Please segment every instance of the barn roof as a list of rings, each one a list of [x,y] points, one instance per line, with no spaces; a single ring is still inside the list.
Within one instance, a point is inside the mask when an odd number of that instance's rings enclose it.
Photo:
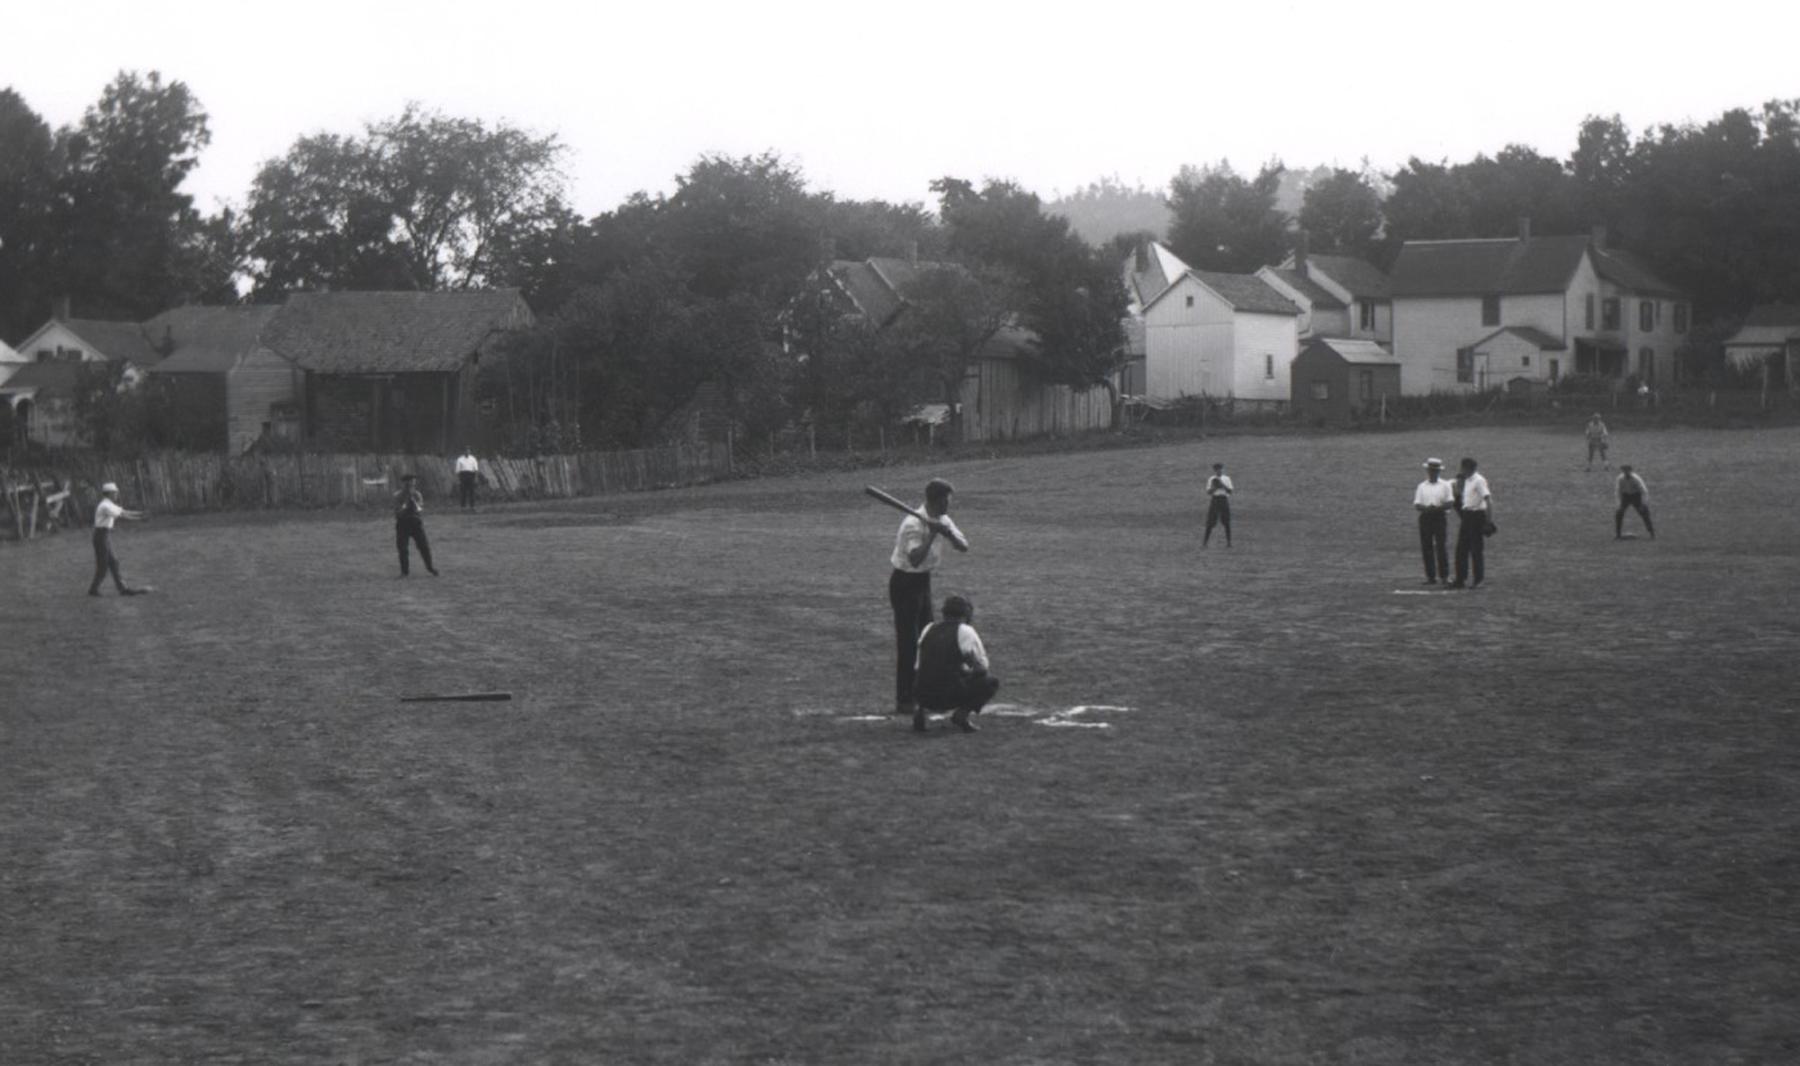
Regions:
[[[1339,299],[1310,278],[1293,269],[1279,268],[1269,268],[1283,281],[1291,286],[1307,298],[1314,308],[1333,309],[1344,310],[1345,304]]]
[[[232,368],[239,357],[256,346],[264,329],[281,309],[271,305],[243,306],[209,306],[191,305],[168,310],[144,323],[144,332],[159,341],[166,340],[171,353],[152,369],[158,373],[203,372],[223,372]]]
[[[371,373],[452,372],[460,369],[491,333],[528,324],[531,315],[516,289],[453,292],[341,292],[293,294],[262,330],[264,344],[307,370],[345,374]]]
[[[11,394],[31,390],[41,397],[73,398],[81,372],[82,362],[74,359],[52,359],[28,363],[21,367],[0,386],[0,393]]]
[[[156,349],[139,324],[131,322],[72,318],[62,320],[62,325],[91,346],[95,352],[109,359],[128,361],[140,367],[149,367],[161,361],[163,354]]]
[[[1299,315],[1300,309],[1261,278],[1252,275],[1191,270],[1187,273],[1216,293],[1237,311],[1274,314]]]
[[[1365,260],[1351,256],[1308,253],[1307,260],[1309,269],[1318,269],[1349,291],[1354,297],[1381,300],[1391,299],[1393,286],[1387,274]]]
[[[1392,292],[1395,297],[1420,296],[1512,295],[1565,292],[1590,244],[1587,236],[1429,241],[1409,241],[1404,244],[1392,272]]]
[[[1385,348],[1373,341],[1341,338],[1316,337],[1308,341],[1307,348],[1321,350],[1336,355],[1349,363],[1361,365],[1386,365],[1401,366],[1401,361]]]

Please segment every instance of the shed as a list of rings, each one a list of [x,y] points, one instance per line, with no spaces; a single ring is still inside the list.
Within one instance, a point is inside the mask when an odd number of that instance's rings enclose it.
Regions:
[[[1296,414],[1306,418],[1322,418],[1328,421],[1348,421],[1357,414],[1373,409],[1400,396],[1401,364],[1387,349],[1372,341],[1331,338],[1315,338],[1307,342],[1291,364],[1291,404]]]

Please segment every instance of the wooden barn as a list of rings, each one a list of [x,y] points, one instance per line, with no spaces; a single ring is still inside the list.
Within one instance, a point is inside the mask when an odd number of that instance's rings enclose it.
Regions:
[[[164,312],[143,324],[147,334],[164,345],[169,355],[150,370],[150,385],[164,395],[180,427],[182,447],[239,454],[263,435],[274,435],[282,409],[296,410],[303,374],[295,365],[262,347],[261,332],[280,310],[274,306],[211,306],[189,305]]]
[[[1028,350],[1034,335],[1025,329],[1004,328],[984,345],[963,381],[958,404],[959,438],[965,441],[1009,440],[1048,435],[1062,435],[1112,427],[1113,421],[1112,398],[1106,389],[1097,387],[1083,390],[1037,381],[1032,373]]]
[[[1306,343],[1291,364],[1291,403],[1294,413],[1303,418],[1338,422],[1351,420],[1354,416],[1374,412],[1400,395],[1401,362],[1375,341],[1332,338],[1314,338]]]

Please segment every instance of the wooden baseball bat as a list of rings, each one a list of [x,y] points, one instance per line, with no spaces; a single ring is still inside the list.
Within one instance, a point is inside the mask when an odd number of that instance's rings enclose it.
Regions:
[[[467,702],[490,701],[508,701],[512,699],[512,693],[507,691],[422,695],[400,697],[400,702]]]
[[[941,528],[941,524],[923,512],[905,503],[899,499],[874,486],[865,486],[865,493],[875,499],[906,514],[912,515],[923,522],[930,528]],[[947,538],[966,550],[968,546],[966,539],[942,529]]]

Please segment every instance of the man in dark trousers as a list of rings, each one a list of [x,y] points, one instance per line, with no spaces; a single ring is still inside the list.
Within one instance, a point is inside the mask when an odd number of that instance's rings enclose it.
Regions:
[[[429,543],[422,522],[422,496],[416,487],[416,475],[408,473],[402,476],[402,487],[395,495],[395,530],[401,577],[409,576],[410,570],[409,542],[416,543],[422,560],[427,570],[434,576],[439,575],[433,564]]]
[[[474,509],[477,482],[479,478],[479,462],[471,449],[466,446],[454,464],[459,484],[459,502],[462,509],[467,510]]]
[[[892,567],[888,593],[893,615],[896,656],[895,689],[895,714],[914,714],[916,710],[914,684],[919,633],[933,621],[931,574],[942,558],[942,544],[947,540],[959,551],[968,551],[967,542],[948,514],[953,487],[943,479],[933,479],[926,487],[923,510],[926,521],[909,514],[900,522],[890,560]]]
[[[1418,516],[1419,534],[1427,585],[1436,585],[1441,578],[1448,582],[1450,576],[1447,543],[1447,515],[1454,507],[1456,487],[1441,478],[1442,460],[1435,458],[1425,460],[1426,479],[1417,485],[1414,504]]]
[[[1485,477],[1477,472],[1478,464],[1473,458],[1463,458],[1459,465],[1459,474],[1455,481],[1456,497],[1460,521],[1455,551],[1455,580],[1447,587],[1457,589],[1480,587],[1484,579],[1484,539],[1494,530],[1492,494]]]
[[[1623,539],[1623,521],[1628,509],[1635,509],[1640,516],[1650,538],[1655,539],[1655,531],[1647,505],[1648,495],[1647,484],[1641,476],[1635,473],[1632,464],[1620,464],[1620,473],[1616,481],[1615,539]]]
[[[1206,483],[1206,494],[1209,499],[1203,538],[1203,548],[1209,542],[1215,526],[1223,525],[1227,548],[1231,546],[1231,527],[1230,498],[1234,490],[1231,479],[1224,473],[1224,464],[1215,462],[1212,466],[1213,473]]]
[[[120,519],[135,521],[145,517],[143,512],[123,508],[117,501],[119,491],[116,483],[108,482],[101,486],[102,498],[96,508],[93,526],[93,546],[96,568],[87,595],[99,596],[103,580],[109,573],[119,594],[127,596],[139,595],[142,590],[130,587],[123,582],[119,565],[111,547],[111,535],[116,521]]]
[[[969,719],[971,714],[979,713],[997,692],[1001,682],[989,672],[990,663],[982,641],[972,624],[973,607],[964,597],[952,595],[945,600],[942,608],[943,620],[927,626],[917,645],[917,706],[912,727],[918,732],[926,732],[926,711],[952,711],[952,724],[961,732],[972,733],[978,729]]]

